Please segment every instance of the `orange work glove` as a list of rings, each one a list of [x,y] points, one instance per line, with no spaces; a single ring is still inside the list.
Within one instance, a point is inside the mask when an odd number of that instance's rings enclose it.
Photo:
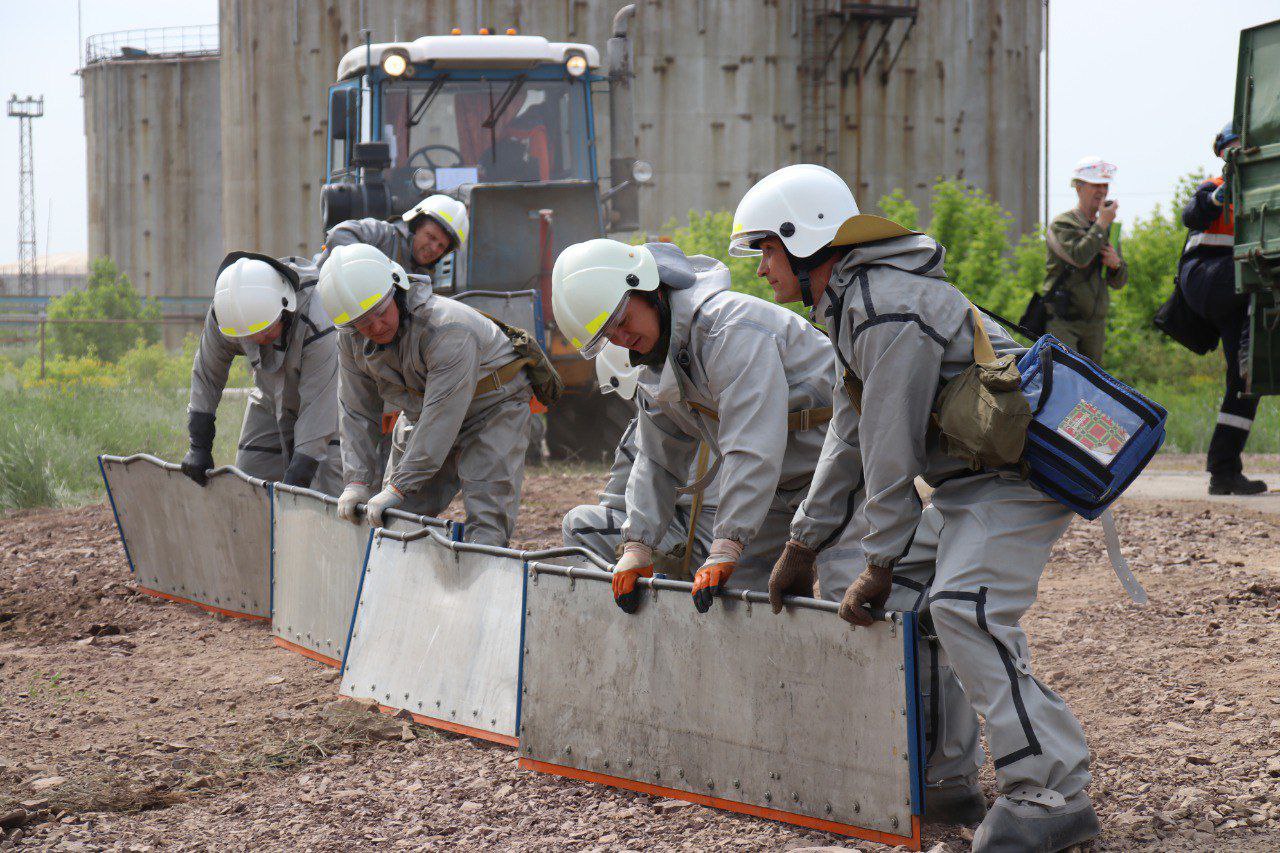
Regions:
[[[695,607],[699,613],[706,613],[710,608],[714,597],[720,593],[735,569],[743,549],[743,545],[734,540],[724,539],[715,539],[706,559],[695,575],[692,592]]]
[[[652,552],[648,546],[635,542],[626,542],[624,546],[622,555],[613,569],[612,586],[615,602],[620,609],[629,614],[634,614],[639,607],[640,595],[636,582],[639,577],[651,578],[654,574]]]

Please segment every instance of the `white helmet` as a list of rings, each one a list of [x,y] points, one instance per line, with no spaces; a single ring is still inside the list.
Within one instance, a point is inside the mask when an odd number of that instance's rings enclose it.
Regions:
[[[735,212],[728,251],[731,256],[742,257],[761,254],[756,245],[761,238],[772,235],[780,238],[789,254],[795,258],[808,258],[828,245],[848,245],[916,233],[890,220],[860,212],[851,190],[841,177],[827,168],[811,164],[796,164],[777,170],[756,183],[742,198]]]
[[[407,223],[411,223],[420,216],[427,216],[437,221],[453,241],[453,250],[459,249],[465,244],[469,229],[469,220],[467,208],[463,202],[443,194],[436,194],[427,197],[403,214],[402,219]]]
[[[402,267],[388,258],[376,248],[367,244],[357,244],[334,246],[320,273],[318,288],[322,306],[337,327],[349,325],[374,308],[397,287],[408,290],[409,279]]]
[[[655,291],[659,283],[658,267],[652,253],[644,246],[630,245],[611,239],[599,238],[568,246],[558,257],[552,272],[552,302],[555,319],[561,331],[586,359],[593,357],[607,344],[608,336],[622,319],[631,293],[635,291]]]
[[[220,333],[229,338],[243,338],[257,334],[272,325],[284,311],[295,310],[297,300],[296,291],[276,267],[264,260],[236,253],[228,257],[217,277],[213,302],[213,308]]]
[[[1111,184],[1118,170],[1117,166],[1104,160],[1100,156],[1092,155],[1080,159],[1074,166],[1071,178],[1072,186],[1076,180],[1091,184]]]
[[[615,393],[624,399],[631,400],[635,396],[640,366],[631,364],[630,352],[624,348],[613,344],[607,344],[595,357],[595,369],[600,389],[603,394]]]

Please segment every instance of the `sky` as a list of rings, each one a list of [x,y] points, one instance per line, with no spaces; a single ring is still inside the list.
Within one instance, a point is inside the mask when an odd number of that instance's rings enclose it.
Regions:
[[[1280,18],[1280,0],[1107,0],[1050,0],[1050,208],[1055,213],[1075,204],[1068,175],[1079,157],[1096,153],[1119,166],[1112,194],[1119,202],[1122,221],[1148,214],[1156,204],[1168,204],[1178,177],[1194,170],[1218,171],[1220,164],[1209,149],[1215,132],[1231,117],[1239,29]],[[7,101],[9,93],[45,95],[45,116],[34,123],[35,183],[39,253],[85,252],[87,243],[85,142],[78,67],[77,9],[80,5],[83,36],[120,30],[217,23],[217,0],[48,0],[35,3],[0,0],[0,99]],[[0,115],[0,264],[17,258],[17,121]]]

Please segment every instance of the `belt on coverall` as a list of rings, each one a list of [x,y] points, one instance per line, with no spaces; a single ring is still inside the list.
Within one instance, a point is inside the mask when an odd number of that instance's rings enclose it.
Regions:
[[[531,358],[520,358],[501,367],[482,378],[476,385],[476,394],[483,394],[497,391],[514,378],[527,366],[532,366],[535,361]]]

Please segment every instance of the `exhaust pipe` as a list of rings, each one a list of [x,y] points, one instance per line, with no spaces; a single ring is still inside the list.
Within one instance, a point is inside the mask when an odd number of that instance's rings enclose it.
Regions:
[[[634,120],[634,102],[631,89],[631,81],[633,77],[631,43],[628,36],[628,27],[636,12],[636,4],[632,3],[622,7],[614,16],[612,36],[607,42],[606,51],[610,87],[609,100],[610,134],[610,178],[612,186],[608,192],[610,207],[610,231],[633,231],[639,229],[639,202],[638,185],[634,175],[636,138]]]

